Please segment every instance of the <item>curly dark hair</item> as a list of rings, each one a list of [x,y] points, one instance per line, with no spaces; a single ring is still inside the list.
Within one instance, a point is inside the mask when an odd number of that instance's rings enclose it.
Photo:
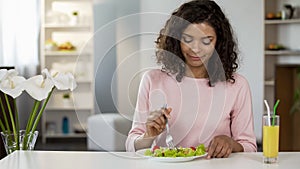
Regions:
[[[208,0],[193,0],[182,5],[172,13],[171,17],[167,21],[163,29],[161,29],[160,34],[156,41],[157,47],[156,53],[157,63],[162,65],[162,70],[168,73],[176,74],[176,80],[180,83],[186,71],[185,59],[181,51],[180,43],[182,32],[191,24],[206,23],[213,27],[216,33],[217,39],[214,52],[208,63],[207,68],[209,79],[209,85],[212,86],[219,81],[229,81],[234,83],[235,81],[233,74],[238,67],[237,60],[237,49],[236,40],[233,36],[233,31],[231,25],[219,6],[214,1]]]

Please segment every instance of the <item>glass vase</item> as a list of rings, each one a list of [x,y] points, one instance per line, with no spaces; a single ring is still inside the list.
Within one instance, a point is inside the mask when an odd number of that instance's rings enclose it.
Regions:
[[[13,152],[17,150],[33,150],[38,136],[38,131],[30,132],[27,135],[25,130],[20,130],[18,134],[17,132],[17,136],[11,131],[12,132],[5,131],[1,132],[1,136],[4,143],[4,146],[6,150],[7,154],[11,154]]]

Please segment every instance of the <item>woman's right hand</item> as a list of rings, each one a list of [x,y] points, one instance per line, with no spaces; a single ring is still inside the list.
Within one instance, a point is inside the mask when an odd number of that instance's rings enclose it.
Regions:
[[[165,128],[166,124],[166,118],[170,119],[171,118],[170,113],[173,110],[170,108],[162,108],[162,109],[151,112],[147,119],[146,126],[146,132],[144,136],[144,138],[152,138],[157,136],[163,132]]]

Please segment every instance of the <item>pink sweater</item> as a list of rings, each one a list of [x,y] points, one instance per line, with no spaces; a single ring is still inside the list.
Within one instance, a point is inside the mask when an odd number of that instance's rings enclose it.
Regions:
[[[208,79],[199,79],[184,77],[181,82],[177,82],[174,76],[169,75],[157,69],[146,72],[143,77],[140,86],[137,100],[136,111],[134,116],[132,128],[129,133],[126,143],[126,147],[127,151],[135,151],[134,142],[137,138],[145,133],[146,128],[145,123],[150,111],[159,109],[165,104],[172,108],[171,117],[169,121],[170,127],[170,132],[174,139],[176,146],[188,147],[192,146],[196,146],[202,143],[208,146],[210,142],[215,136],[224,135],[231,137],[242,145],[245,152],[256,151],[256,138],[254,132],[252,108],[251,95],[247,80],[242,76],[238,74],[234,74],[235,82],[234,84],[227,82],[219,82],[213,87],[208,87]],[[154,144],[161,146],[166,146],[165,141],[165,131],[155,139]]]

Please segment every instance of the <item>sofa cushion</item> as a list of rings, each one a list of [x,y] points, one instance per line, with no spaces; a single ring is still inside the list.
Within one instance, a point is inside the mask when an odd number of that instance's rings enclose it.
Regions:
[[[128,133],[131,127],[132,122],[118,113],[101,113],[103,114],[98,114],[91,116],[88,119],[87,130],[87,140],[88,150],[113,151],[124,151],[126,150],[125,145]]]

